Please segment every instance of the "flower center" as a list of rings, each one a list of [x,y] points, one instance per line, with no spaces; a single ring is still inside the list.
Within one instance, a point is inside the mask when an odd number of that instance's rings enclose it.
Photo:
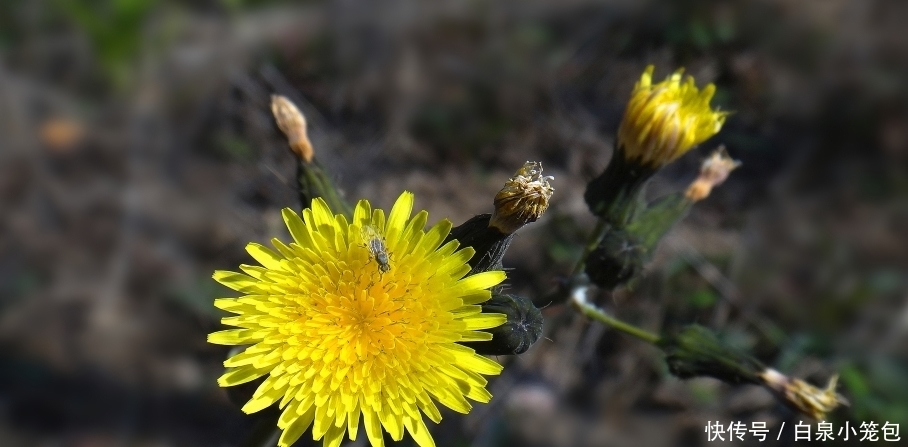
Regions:
[[[346,365],[372,363],[391,366],[426,348],[426,337],[433,331],[432,316],[438,314],[437,310],[429,308],[433,300],[416,299],[425,293],[426,279],[413,274],[406,262],[396,262],[391,270],[382,272],[378,263],[370,257],[366,247],[352,246],[346,260],[327,261],[324,265],[327,275],[319,275],[320,281],[311,291],[300,291],[309,296],[299,306],[301,330],[298,334],[300,340],[305,340],[310,347],[324,352],[322,360],[327,365],[336,358]]]

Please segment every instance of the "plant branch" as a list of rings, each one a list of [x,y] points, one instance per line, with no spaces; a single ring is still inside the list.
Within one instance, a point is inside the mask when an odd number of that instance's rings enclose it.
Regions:
[[[587,298],[588,286],[577,286],[571,293],[571,301],[575,308],[588,317],[600,322],[614,329],[637,338],[650,344],[657,345],[662,341],[660,336],[628,323],[622,321],[610,315],[600,308],[589,302]]]

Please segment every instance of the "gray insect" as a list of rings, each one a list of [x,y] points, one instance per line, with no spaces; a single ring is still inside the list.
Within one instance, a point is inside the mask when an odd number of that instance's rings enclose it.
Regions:
[[[362,228],[362,236],[367,248],[370,253],[370,258],[375,260],[381,273],[389,272],[391,268],[389,256],[383,237],[373,225],[364,225]]]

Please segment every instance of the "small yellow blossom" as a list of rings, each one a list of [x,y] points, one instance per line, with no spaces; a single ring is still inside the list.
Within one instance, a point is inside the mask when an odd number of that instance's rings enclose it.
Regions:
[[[435,445],[423,420],[423,414],[437,424],[441,418],[436,402],[461,413],[470,412],[469,399],[487,403],[491,398],[482,375],[499,374],[501,365],[458,343],[491,340],[491,334],[482,331],[504,324],[505,315],[482,313],[479,304],[491,298],[490,288],[506,279],[503,271],[490,271],[468,276],[473,248],[458,250],[457,240],[442,245],[452,226],[446,219],[424,231],[429,213],[422,211],[411,217],[413,194],[406,192],[399,197],[388,216],[362,199],[356,206],[351,223],[341,214],[334,215],[323,200],[316,198],[301,216],[287,208],[282,213],[294,241],[288,244],[272,239],[277,252],[253,242],[246,249],[261,266],[240,265],[245,274],[218,270],[213,278],[244,296],[217,299],[214,306],[235,314],[221,321],[237,328],[209,334],[208,342],[225,345],[248,345],[244,351],[223,362],[229,370],[217,380],[221,386],[237,385],[267,376],[242,410],[251,414],[278,403],[281,413],[277,426],[282,430],[279,446],[288,447],[311,426],[313,439],[323,439],[324,446],[339,446],[345,433],[354,441],[361,419],[372,447],[383,446],[383,429],[395,440],[401,440],[405,429],[421,447]],[[372,237],[380,237],[387,256],[380,264],[369,248]]]
[[[676,159],[698,144],[716,134],[724,122],[727,113],[711,109],[709,103],[715,92],[715,85],[709,84],[700,91],[696,86],[692,77],[688,76],[682,80],[682,70],[677,71],[662,82],[652,84],[654,67],[650,64],[636,84],[618,131],[619,148],[627,160],[635,160],[646,166],[660,167]]]

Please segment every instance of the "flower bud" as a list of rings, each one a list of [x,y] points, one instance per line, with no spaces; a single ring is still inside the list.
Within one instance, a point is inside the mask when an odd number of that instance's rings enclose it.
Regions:
[[[726,113],[711,109],[709,103],[715,91],[715,86],[710,84],[699,91],[690,75],[682,81],[682,71],[678,70],[672,76],[656,84],[652,83],[653,66],[649,66],[635,86],[618,130],[616,150],[606,170],[588,183],[584,197],[592,213],[614,226],[622,227],[632,219],[637,199],[641,196],[645,185],[655,172],[718,132],[725,121]]]
[[[647,251],[638,238],[629,232],[618,229],[611,229],[604,236],[597,247],[586,258],[584,266],[586,274],[593,283],[604,289],[611,290],[631,280],[642,272],[646,258]]]
[[[612,158],[603,173],[589,182],[584,193],[584,198],[591,212],[604,220],[613,227],[622,228],[632,220],[634,213],[638,210],[646,183],[658,169],[653,167],[641,165],[636,161],[626,160],[620,153],[616,153]]]
[[[288,139],[290,148],[296,156],[297,162],[297,188],[302,208],[309,208],[315,198],[323,198],[331,208],[339,211],[348,216],[352,216],[352,207],[344,200],[331,179],[329,174],[325,168],[315,160],[313,148],[308,137],[306,121],[299,109],[286,97],[278,95],[272,95],[271,107],[276,124]]]
[[[542,175],[542,165],[537,162],[526,162],[506,183],[494,199],[495,210],[494,214],[481,214],[452,229],[445,242],[457,239],[463,248],[467,246],[474,248],[475,254],[468,262],[472,268],[471,273],[477,273],[501,268],[501,261],[516,231],[523,226],[538,219],[546,209],[553,190],[549,182],[554,177]]]
[[[773,369],[766,369],[759,376],[765,386],[790,407],[818,421],[825,419],[825,415],[840,405],[848,405],[848,401],[835,391],[838,377],[833,375],[825,389],[820,389],[811,385],[800,379],[789,377]]]
[[[287,138],[290,148],[298,158],[307,163],[311,162],[314,156],[314,152],[307,133],[307,124],[304,116],[299,110],[290,100],[283,96],[279,95],[272,95],[271,109],[277,125]]]
[[[553,191],[549,181],[555,179],[551,176],[543,176],[541,162],[526,162],[506,183],[494,199],[494,210],[489,225],[498,229],[503,233],[510,234],[527,224],[536,221],[546,210]]]
[[[720,130],[727,114],[710,108],[709,103],[715,92],[715,85],[709,84],[701,90],[696,87],[693,77],[688,76],[682,81],[683,69],[679,69],[665,80],[654,85],[651,78],[655,67],[649,65],[634,88],[618,131],[618,141],[622,151],[622,156],[629,160],[637,160],[641,165],[660,167],[673,161]]]
[[[482,304],[482,313],[500,313],[507,316],[507,321],[499,327],[484,330],[493,334],[493,338],[489,341],[479,342],[467,342],[462,344],[474,349],[477,353],[485,355],[518,355],[526,352],[543,334],[543,317],[541,313],[528,298],[507,294],[493,294],[490,300]]]
[[[740,166],[741,162],[733,159],[729,156],[724,146],[720,146],[717,150],[712,153],[701,165],[699,176],[695,180],[689,187],[685,193],[686,198],[694,202],[699,201],[707,197],[714,187],[724,182],[732,171]]]
[[[728,383],[752,383],[757,384],[761,383],[759,373],[766,369],[763,364],[751,356],[739,352],[725,345],[707,328],[697,325],[690,325],[674,336],[666,337],[659,343],[666,355],[666,361],[672,374],[683,379],[701,376],[713,377]]]

